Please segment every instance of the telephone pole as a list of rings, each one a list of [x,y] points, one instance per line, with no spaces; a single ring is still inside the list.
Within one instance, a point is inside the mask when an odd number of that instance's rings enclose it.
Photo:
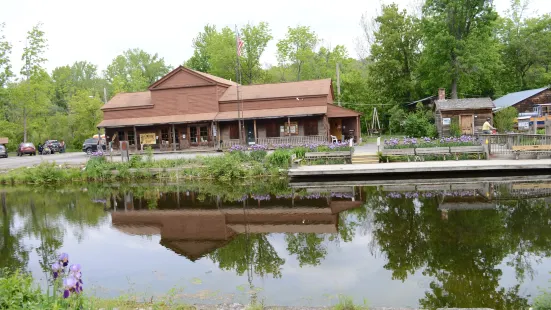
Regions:
[[[337,92],[338,100],[337,98],[338,104],[338,106],[341,106],[341,100],[340,83],[340,73],[339,64],[337,61],[336,65],[336,69],[337,85]]]

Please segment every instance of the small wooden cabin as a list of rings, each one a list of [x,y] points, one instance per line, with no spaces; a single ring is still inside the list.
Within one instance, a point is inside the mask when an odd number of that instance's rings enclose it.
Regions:
[[[462,134],[469,135],[482,131],[482,127],[487,118],[491,118],[491,124],[493,124],[493,115],[492,110],[495,106],[491,98],[476,98],[454,99],[445,99],[445,90],[439,89],[439,99],[435,103],[435,121],[440,137],[445,137],[450,135],[450,126],[454,123],[458,124]]]

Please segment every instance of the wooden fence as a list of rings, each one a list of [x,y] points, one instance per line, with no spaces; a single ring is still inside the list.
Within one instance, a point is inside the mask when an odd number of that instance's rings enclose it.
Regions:
[[[475,136],[480,139],[483,144],[488,143],[490,155],[513,155],[512,147],[515,146],[538,145],[551,145],[551,135],[523,134],[497,134],[493,135],[489,134],[479,134]]]
[[[321,143],[328,142],[328,138],[326,136],[322,136],[318,135],[319,136],[296,136],[284,137],[262,138],[257,138],[257,144],[260,144],[270,146],[286,144],[294,145],[298,145],[312,143]]]

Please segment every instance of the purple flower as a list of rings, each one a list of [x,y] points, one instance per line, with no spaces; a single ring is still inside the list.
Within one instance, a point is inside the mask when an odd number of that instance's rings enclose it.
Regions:
[[[63,267],[66,267],[67,266],[69,261],[69,257],[67,253],[62,253],[59,257],[59,262],[62,263]]]
[[[59,277],[59,272],[60,272],[62,268],[61,264],[56,262],[57,263],[52,264],[51,268],[52,270],[54,279],[57,279],[58,275]]]
[[[70,269],[71,273],[75,274],[80,272],[81,268],[81,265],[79,264],[72,264],[69,269]]]
[[[63,280],[64,294],[64,298],[68,298],[69,297],[71,292],[74,292],[78,283],[77,279],[72,276],[69,276]]]

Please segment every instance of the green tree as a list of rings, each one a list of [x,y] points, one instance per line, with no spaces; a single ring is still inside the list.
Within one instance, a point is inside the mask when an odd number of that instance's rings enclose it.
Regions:
[[[3,88],[7,83],[9,78],[13,76],[11,69],[11,65],[9,56],[11,52],[11,45],[6,39],[3,33],[3,28],[4,30],[5,24],[0,22],[0,88]]]
[[[370,67],[371,81],[375,87],[386,100],[391,100],[396,103],[402,103],[411,101],[418,98],[418,81],[414,75],[417,69],[420,50],[421,33],[420,28],[420,21],[415,17],[407,14],[405,10],[400,11],[396,4],[382,5],[382,14],[375,18],[376,31],[373,33],[374,41],[371,47],[370,59],[371,63]]]
[[[281,40],[277,43],[277,57],[280,66],[284,68],[291,68],[296,77],[295,81],[301,81],[302,76],[305,65],[314,55],[314,50],[319,41],[317,35],[308,26],[298,26],[294,28],[289,27],[285,38]]]
[[[299,262],[300,268],[306,265],[315,266],[319,265],[321,261],[327,254],[327,248],[323,245],[324,237],[313,233],[297,233],[293,234],[289,233],[285,235],[285,240],[287,243],[287,251],[292,255],[296,255]]]
[[[150,54],[138,48],[126,50],[122,55],[118,55],[107,68],[104,73],[107,80],[114,85],[114,95],[118,92],[134,92],[147,90],[147,87],[165,75],[171,70],[170,66],[166,65],[164,59],[156,54]]]
[[[199,33],[196,38],[193,39],[193,45],[194,51],[193,56],[184,63],[184,65],[190,68],[198,71],[207,73],[210,72],[211,65],[210,62],[210,57],[208,49],[208,45],[211,40],[211,38],[217,31],[215,26],[207,24],[204,28],[203,32]]]
[[[241,61],[242,83],[245,84],[251,84],[265,81],[265,73],[261,66],[260,59],[264,52],[269,41],[272,40],[271,30],[267,22],[261,22],[257,25],[248,24],[244,27],[241,30],[242,39],[244,43]]]
[[[495,113],[494,122],[495,122],[495,126],[499,132],[513,131],[514,121],[515,119],[518,115],[518,111],[513,107],[507,107],[509,108],[502,109]]]
[[[70,128],[71,142],[72,147],[78,149],[84,140],[94,135],[97,131],[96,126],[102,119],[102,113],[100,109],[103,104],[102,100],[97,97],[90,97],[89,92],[85,90],[79,90],[70,100],[68,104],[69,115],[68,116],[68,127]]]
[[[500,64],[500,59],[497,41],[493,35],[493,31],[497,14],[494,10],[492,0],[427,0],[423,8],[423,28],[424,38],[423,43],[424,47],[420,74],[425,77],[424,84],[425,89],[436,89],[442,86],[442,82],[449,83],[452,98],[458,99],[460,83],[465,85],[463,92],[470,91],[468,85],[476,89],[480,93],[487,91],[496,71]],[[485,89],[479,89],[486,85]]]

